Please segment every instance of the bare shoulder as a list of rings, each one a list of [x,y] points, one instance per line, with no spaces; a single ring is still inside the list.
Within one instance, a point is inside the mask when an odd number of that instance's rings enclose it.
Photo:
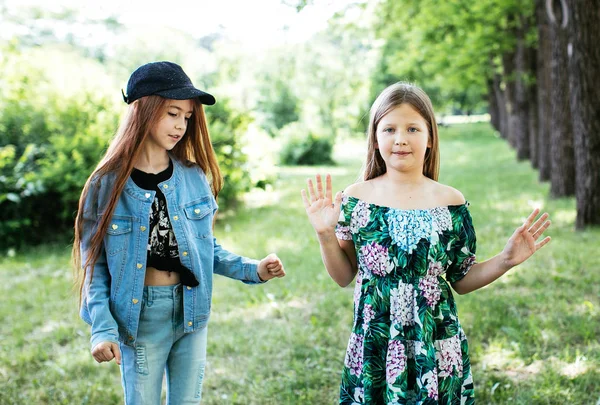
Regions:
[[[465,204],[466,200],[463,194],[458,190],[450,186],[435,182],[436,194],[440,195],[439,196],[441,201],[445,201],[443,205],[458,205]]]
[[[362,200],[366,198],[372,192],[373,186],[373,180],[364,181],[355,183],[350,185],[345,189],[343,193],[348,196],[351,196]]]

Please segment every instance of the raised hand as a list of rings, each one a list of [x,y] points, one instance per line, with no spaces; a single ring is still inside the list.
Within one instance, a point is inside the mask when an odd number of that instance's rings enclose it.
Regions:
[[[502,253],[503,253],[505,264],[511,268],[523,262],[533,255],[536,251],[540,249],[552,239],[548,236],[538,242],[537,241],[543,234],[546,229],[550,226],[551,222],[548,218],[548,214],[544,213],[540,218],[533,222],[539,213],[539,209],[536,208],[528,217],[522,226],[518,227],[508,241]]]
[[[332,192],[331,177],[328,173],[326,177],[326,182],[325,195],[323,192],[323,186],[320,174],[316,176],[317,190],[315,191],[311,178],[307,180],[309,197],[305,190],[301,190],[302,197],[307,215],[311,224],[317,233],[322,233],[330,231],[334,231],[339,218],[342,195],[341,191],[337,193],[334,200],[332,200]]]

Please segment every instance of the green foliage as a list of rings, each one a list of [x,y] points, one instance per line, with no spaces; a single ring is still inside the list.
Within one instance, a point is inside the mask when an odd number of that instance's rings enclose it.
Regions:
[[[116,131],[123,105],[114,80],[108,75],[104,66],[65,48],[44,47],[20,51],[14,47],[7,47],[0,62],[0,197],[0,236],[3,246],[20,246],[62,239],[70,232],[82,187],[102,156],[112,136]],[[251,119],[247,114],[234,111],[224,99],[207,110],[207,116],[216,152],[225,180],[225,186],[220,195],[219,204],[224,208],[235,204],[241,194],[253,187],[258,180],[251,176],[251,167],[243,150],[243,135]],[[262,186],[267,182],[262,178]]]
[[[399,78],[415,82],[427,92],[437,108],[457,109],[464,112],[470,112],[486,105],[486,80],[493,75],[498,66],[495,58],[514,47],[514,29],[520,22],[520,17],[527,18],[532,15],[534,2],[529,0],[489,0],[474,2],[441,2],[433,0],[389,0],[381,3],[377,11],[381,17],[376,29],[378,37],[385,41],[381,54],[381,65],[373,77],[374,82],[388,85],[391,79]],[[377,93],[385,86],[377,86]]]
[[[224,179],[224,186],[219,195],[219,206],[224,207],[232,206],[237,203],[240,195],[256,185],[252,183],[247,156],[243,151],[244,143],[243,135],[246,131],[251,120],[248,114],[235,111],[231,108],[227,99],[221,99],[215,105],[205,108],[207,120],[213,145]]]
[[[261,124],[262,128],[269,133],[273,137],[277,135],[279,130],[288,124],[296,121],[300,118],[299,113],[299,100],[295,95],[287,82],[281,79],[276,79],[274,83],[267,83],[267,78],[261,87],[260,96],[257,105],[258,110],[262,112],[263,118]]]
[[[7,246],[18,246],[23,244],[44,242],[62,236],[64,232],[72,227],[73,217],[81,189],[87,177],[97,163],[104,146],[116,128],[118,116],[114,103],[98,86],[111,81],[103,73],[99,65],[64,49],[48,48],[33,49],[21,52],[14,48],[7,50],[8,57],[1,61],[2,79],[0,103],[0,131],[2,135],[0,143],[0,237]],[[89,75],[94,78],[95,83],[91,84]]]
[[[332,154],[334,141],[330,136],[318,134],[299,123],[292,123],[283,128],[280,134],[283,144],[280,155],[281,164],[290,165],[318,165],[333,164]]]

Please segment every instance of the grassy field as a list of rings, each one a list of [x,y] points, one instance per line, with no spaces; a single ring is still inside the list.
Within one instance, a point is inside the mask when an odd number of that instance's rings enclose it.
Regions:
[[[600,229],[574,233],[574,199],[548,200],[548,184],[540,184],[528,162],[517,162],[513,151],[484,124],[470,124],[441,129],[442,165],[440,181],[460,189],[469,201],[478,237],[478,256],[481,261],[501,251],[508,237],[535,205],[549,212],[554,223],[549,232],[554,241],[530,260],[485,289],[457,298],[460,317],[470,343],[477,404],[599,404],[600,400]],[[337,167],[281,168],[279,179],[271,191],[250,194],[246,207],[222,217],[215,231],[222,245],[235,252],[257,258],[276,251],[284,261],[289,276],[260,286],[250,286],[216,276],[212,319],[209,325],[208,363],[202,404],[336,404],[340,374],[352,321],[352,287],[341,289],[328,277],[320,259],[317,241],[305,217],[299,192],[308,177],[318,173],[332,172],[335,189],[342,189],[356,179],[362,162],[361,146],[350,140],[337,146]],[[96,365],[89,353],[89,329],[77,316],[76,301],[72,293],[68,245],[37,248],[0,258],[0,404],[121,404],[120,374],[115,363]]]

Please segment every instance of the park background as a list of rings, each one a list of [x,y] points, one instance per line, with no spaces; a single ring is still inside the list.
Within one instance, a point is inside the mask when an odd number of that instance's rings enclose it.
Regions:
[[[352,321],[352,286],[342,290],[329,278],[320,259],[317,240],[306,219],[299,193],[308,177],[331,172],[336,191],[358,179],[366,147],[364,136],[370,104],[384,87],[400,79],[417,83],[431,96],[440,123],[441,181],[461,190],[469,202],[478,237],[478,257],[485,260],[500,251],[512,232],[535,206],[550,213],[552,242],[534,257],[488,287],[457,299],[461,321],[469,339],[477,400],[483,404],[600,404],[600,179],[600,93],[593,87],[600,82],[600,1],[481,0],[476,2],[420,0],[336,1],[329,0],[177,1],[165,3],[124,0],[51,2],[0,0],[0,404],[121,404],[120,372],[114,363],[97,365],[89,353],[89,328],[78,317],[69,256],[76,202],[85,180],[105,150],[126,107],[120,93],[133,69],[147,61],[170,60],[181,64],[197,86],[217,96],[217,104],[206,109],[212,137],[225,178],[215,233],[222,244],[234,252],[257,258],[275,251],[284,261],[288,276],[254,288],[216,276],[203,404],[334,404]]]

